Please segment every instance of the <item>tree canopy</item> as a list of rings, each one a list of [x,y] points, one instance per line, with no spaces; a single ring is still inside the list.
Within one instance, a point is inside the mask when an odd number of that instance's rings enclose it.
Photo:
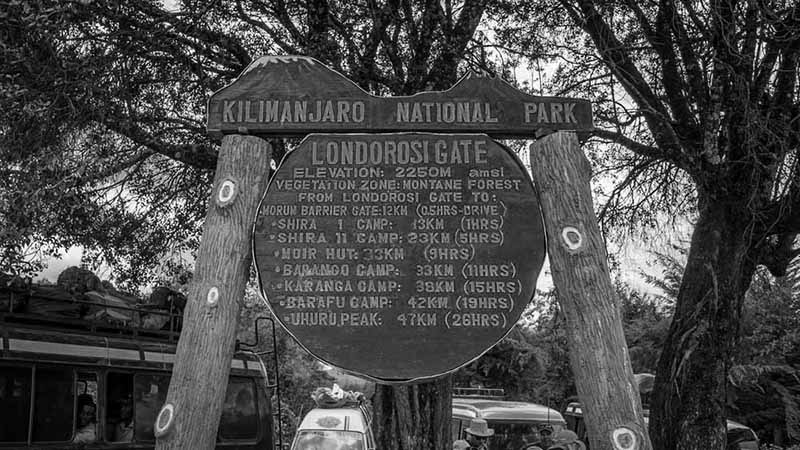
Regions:
[[[0,40],[4,63],[0,69],[0,216],[3,271],[36,271],[28,262],[30,254],[49,255],[63,247],[82,245],[116,268],[118,277],[137,283],[150,279],[167,257],[195,250],[218,147],[205,136],[203,115],[207,96],[233,80],[253,58],[262,54],[302,54],[318,58],[372,93],[402,95],[429,89],[446,89],[468,68],[506,73],[522,63],[544,80],[526,85],[533,92],[589,98],[594,102],[597,132],[586,148],[598,175],[611,181],[595,186],[604,206],[598,212],[608,232],[660,225],[664,220],[689,215],[695,224],[685,274],[677,294],[674,317],[659,361],[651,429],[656,448],[720,448],[724,440],[724,389],[742,318],[746,292],[759,264],[780,276],[796,252],[792,246],[800,225],[798,58],[800,50],[800,3],[784,1],[632,1],[549,0],[535,3],[505,0],[345,2],[317,0],[303,2],[246,0],[219,2],[181,1],[175,10],[166,10],[158,0],[122,2],[14,0],[0,8]],[[542,76],[542,65],[554,71]]]
[[[593,159],[601,171],[614,172],[615,185],[606,191],[607,209],[599,213],[608,225],[649,225],[688,213],[694,225],[686,269],[677,296],[674,315],[659,363],[650,428],[655,448],[722,448],[725,439],[724,404],[725,382],[739,332],[745,295],[758,265],[763,265],[779,276],[797,251],[791,247],[799,230],[800,201],[796,153],[798,138],[798,8],[797,2],[681,1],[660,0],[655,2],[564,0],[522,7],[513,2],[506,4],[510,25],[517,30],[508,34],[506,44],[522,55],[531,46],[529,36],[559,59],[553,85],[561,93],[587,96],[595,101],[596,138],[616,145],[617,152],[601,152]]]
[[[402,95],[425,89],[448,89],[464,71],[472,37],[485,9],[484,2],[468,1],[455,6],[449,2],[273,2],[269,1],[181,2],[175,11],[165,10],[158,0],[138,2],[46,1],[9,3],[2,12],[4,26],[0,34],[3,44],[1,136],[2,174],[3,259],[0,271],[37,270],[25,264],[31,254],[54,254],[60,248],[78,244],[93,251],[116,269],[117,275],[139,283],[151,277],[165,257],[195,249],[218,148],[205,136],[204,109],[209,95],[232,81],[255,57],[265,54],[300,54],[313,56],[345,74],[372,93]]]

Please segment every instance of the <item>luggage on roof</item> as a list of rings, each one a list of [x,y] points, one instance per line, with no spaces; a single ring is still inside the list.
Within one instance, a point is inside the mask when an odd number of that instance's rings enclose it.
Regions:
[[[90,329],[108,326],[113,329],[148,330],[179,332],[182,324],[182,316],[187,300],[185,296],[179,292],[166,287],[157,287],[146,301],[116,290],[110,282],[101,280],[89,270],[77,267],[69,267],[60,274],[56,285],[34,284],[10,275],[0,274],[0,312],[5,315],[0,320],[35,322],[54,327],[80,327],[82,322]]]

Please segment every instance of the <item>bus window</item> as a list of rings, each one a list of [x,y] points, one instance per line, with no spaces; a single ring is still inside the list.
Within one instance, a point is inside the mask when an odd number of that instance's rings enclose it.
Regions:
[[[151,442],[155,440],[153,425],[156,417],[165,401],[168,390],[170,377],[166,375],[136,374],[134,378],[134,389],[133,393],[134,409],[134,436],[137,441],[147,441]]]
[[[46,442],[71,441],[73,433],[73,420],[75,416],[74,379],[72,369],[37,368],[35,374],[34,415],[32,435],[33,442]]]
[[[106,380],[106,437],[109,442],[131,442],[133,439],[133,375],[128,373],[108,372]]]
[[[0,442],[27,442],[28,428],[30,409],[31,368],[0,367],[0,414],[3,423],[0,427]]]
[[[78,373],[75,384],[76,404],[76,411],[75,416],[76,420],[75,429],[75,434],[72,442],[77,443],[89,443],[97,441],[97,376],[93,373]]]
[[[252,380],[239,377],[230,377],[219,425],[219,435],[222,440],[256,439],[258,430],[258,416],[255,397],[255,387]]]

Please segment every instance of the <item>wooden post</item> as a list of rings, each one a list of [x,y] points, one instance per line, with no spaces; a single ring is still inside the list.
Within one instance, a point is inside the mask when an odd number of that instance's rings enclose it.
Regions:
[[[248,136],[228,135],[223,139],[193,279],[191,284],[183,328],[177,348],[176,358],[166,402],[158,416],[154,427],[157,440],[156,449],[214,449],[233,354],[239,309],[249,275],[251,260],[251,234],[258,205],[267,185],[272,148],[262,139]]]
[[[539,193],[548,241],[548,254],[558,300],[566,318],[570,359],[589,435],[590,447],[594,450],[647,450],[652,449],[644,423],[638,388],[635,384],[614,291],[610,278],[605,247],[594,212],[590,186],[591,168],[581,149],[576,133],[560,131],[550,135],[534,143],[529,150],[534,182]]]

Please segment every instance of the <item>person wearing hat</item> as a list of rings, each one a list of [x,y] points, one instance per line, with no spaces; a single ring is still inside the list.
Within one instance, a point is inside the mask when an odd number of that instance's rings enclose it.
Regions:
[[[488,427],[487,422],[483,419],[476,418],[471,420],[470,425],[465,431],[467,435],[467,439],[472,449],[479,450],[488,450],[488,438],[494,435],[494,430]]]
[[[521,437],[522,441],[522,445],[514,450],[544,450],[546,447],[546,445],[542,443],[542,437],[540,432],[537,427],[533,426],[530,429],[523,433]]]
[[[585,444],[579,440],[577,434],[570,430],[566,429],[554,433],[553,438],[553,444],[547,450],[586,450]]]

